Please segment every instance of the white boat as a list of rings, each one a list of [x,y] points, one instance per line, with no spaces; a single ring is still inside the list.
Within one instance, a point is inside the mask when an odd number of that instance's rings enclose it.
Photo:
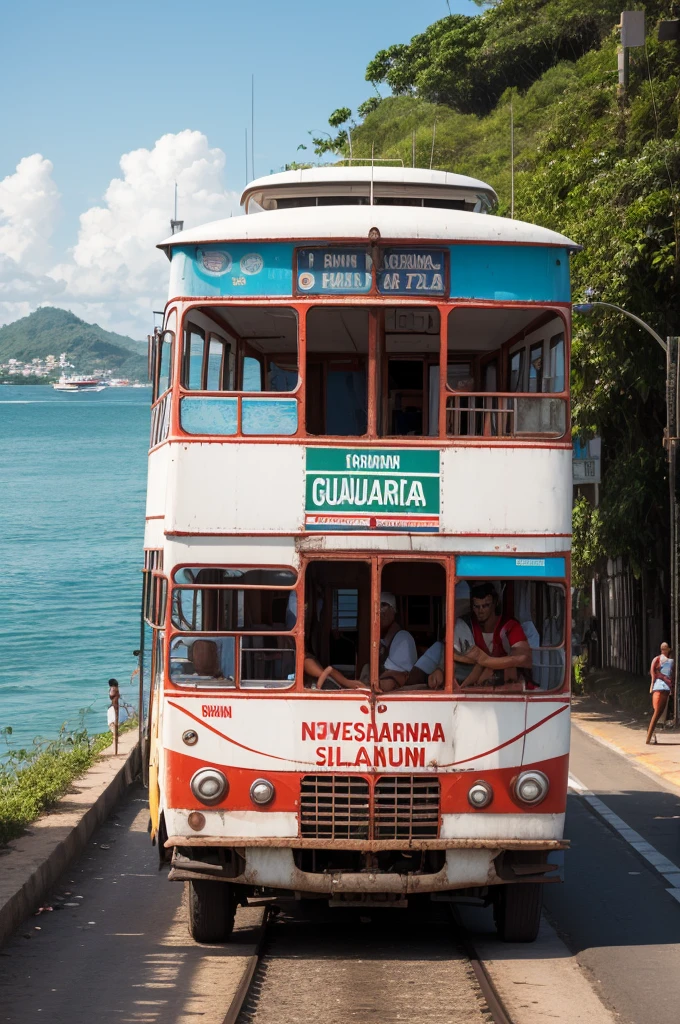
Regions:
[[[62,375],[58,381],[52,385],[55,390],[73,392],[82,392],[86,391],[93,392],[98,392],[104,390],[105,386],[98,378],[83,376],[75,376],[69,377]]]

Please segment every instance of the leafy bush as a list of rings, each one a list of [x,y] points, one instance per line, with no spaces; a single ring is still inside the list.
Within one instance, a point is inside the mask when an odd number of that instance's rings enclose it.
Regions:
[[[9,748],[0,763],[0,845],[21,835],[29,824],[58,801],[67,791],[72,782],[92,766],[101,752],[113,743],[111,732],[89,735],[84,727],[68,732],[63,726],[58,738],[52,741],[36,740],[30,748]],[[121,732],[137,726],[134,719],[123,724]],[[11,734],[11,728],[7,727],[0,732],[6,740]]]

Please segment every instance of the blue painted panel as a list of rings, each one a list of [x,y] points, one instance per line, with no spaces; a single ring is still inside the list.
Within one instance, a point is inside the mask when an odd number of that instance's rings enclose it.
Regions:
[[[570,301],[569,258],[566,249],[523,245],[487,245],[462,244],[451,246],[450,293],[451,298],[475,298],[502,301]]]
[[[566,249],[529,245],[466,244],[450,245],[450,297],[487,299],[501,301],[570,301],[569,258]],[[170,296],[293,296],[293,244],[251,242],[180,246],[173,250],[170,279]],[[310,240],[310,247],[299,250],[298,288],[307,294],[364,293],[370,289],[370,276],[361,264],[367,257],[364,247],[330,246],[310,248],[316,244]],[[395,270],[385,266],[377,274],[382,293],[417,294],[419,277],[408,278],[409,269],[399,267]],[[357,267],[318,267],[319,259],[323,263],[324,255],[357,256]],[[439,284],[433,272],[426,276],[424,294],[439,293]],[[385,249],[384,264],[408,254],[405,249]],[[441,250],[417,250],[420,255],[437,255]],[[399,289],[385,287],[389,278],[390,284],[399,284]],[[353,280],[345,281],[345,273]]]
[[[202,434],[222,436],[235,435],[237,428],[237,398],[188,397],[181,400],[180,407],[180,421],[182,429],[190,434]]]
[[[173,251],[170,279],[170,298],[181,296],[228,296],[236,298],[243,296],[292,296],[293,245],[285,243],[227,243],[199,246],[181,246]]]
[[[297,402],[293,399],[267,399],[263,398],[251,399],[242,400],[242,433],[249,435],[294,435],[297,430]]]
[[[505,556],[459,555],[456,559],[456,575],[463,578],[482,577],[486,579],[496,579],[509,577],[534,579],[543,578],[564,578],[566,571],[565,559],[558,557],[523,557]]]

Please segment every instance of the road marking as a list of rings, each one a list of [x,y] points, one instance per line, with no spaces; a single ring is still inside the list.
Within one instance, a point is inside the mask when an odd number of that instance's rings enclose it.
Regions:
[[[586,785],[569,772],[569,789],[584,799],[593,809],[602,818],[661,875],[671,885],[666,891],[680,904],[680,868],[658,851],[636,831],[631,828],[600,799],[591,792]]]

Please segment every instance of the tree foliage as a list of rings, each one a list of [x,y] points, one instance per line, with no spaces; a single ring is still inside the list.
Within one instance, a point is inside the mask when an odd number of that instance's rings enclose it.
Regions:
[[[625,102],[617,96],[616,26],[621,7],[602,0],[503,0],[474,19],[457,14],[436,23],[410,42],[382,50],[368,67],[367,78],[389,86],[393,95],[382,100],[352,133],[354,156],[392,158],[410,165],[414,143],[417,165],[438,167],[491,181],[500,196],[499,214],[509,214],[510,168],[510,98],[514,116],[515,216],[562,232],[584,247],[571,261],[574,301],[590,298],[613,302],[640,316],[662,335],[680,333],[678,299],[680,280],[680,48],[674,43],[657,43],[653,19],[673,12],[657,2],[646,5],[648,47],[630,50],[630,82]],[[575,432],[584,438],[599,434],[603,440],[603,477],[598,511],[579,501],[574,512],[574,575],[582,582],[604,557],[628,556],[635,568],[656,570],[661,578],[667,559],[667,486],[662,438],[665,421],[665,356],[651,337],[615,312],[574,319],[572,355],[572,413]]]
[[[612,0],[500,0],[479,16],[455,14],[436,22],[406,44],[398,43],[380,51],[367,67],[366,78],[375,85],[386,84],[394,95],[414,95],[438,104],[446,104],[463,113],[487,114],[509,86],[524,90],[559,61],[577,59],[597,44],[618,18],[621,4]]]

